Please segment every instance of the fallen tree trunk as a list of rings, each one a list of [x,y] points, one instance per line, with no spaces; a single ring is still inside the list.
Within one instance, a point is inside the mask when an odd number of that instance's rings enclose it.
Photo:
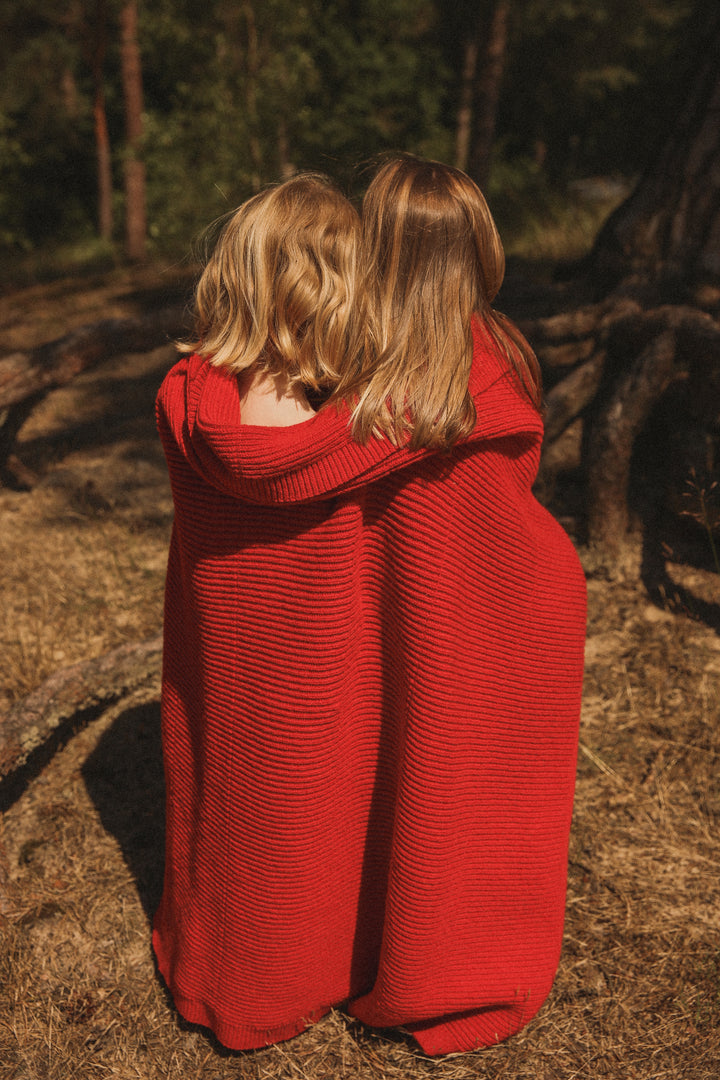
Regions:
[[[544,424],[545,428],[545,446],[549,446],[557,440],[593,399],[601,382],[606,358],[606,351],[599,346],[587,360],[581,362],[546,395]]]
[[[41,749],[62,724],[86,710],[108,705],[142,688],[160,690],[160,673],[162,649],[162,634],[144,641],[121,646],[97,658],[81,662],[56,672],[34,691],[16,703],[0,721],[0,780],[9,776],[27,762],[31,755]]]
[[[29,485],[28,472],[14,457],[15,443],[20,430],[34,408],[51,390],[67,384],[82,372],[90,369],[106,359],[123,353],[151,351],[183,333],[184,308],[178,305],[165,308],[151,314],[132,318],[104,320],[81,327],[56,340],[38,347],[27,353],[17,352],[0,357],[0,483],[25,490]]]
[[[639,538],[633,535],[628,499],[635,442],[660,401],[675,381],[685,383],[684,404],[673,413],[674,431],[706,429],[710,442],[720,414],[720,323],[708,313],[685,305],[663,305],[643,311],[636,302],[606,302],[524,325],[552,385],[546,396],[545,428],[546,440],[539,488],[546,493],[553,491],[553,478],[563,467],[562,438],[571,425],[583,424],[581,464],[586,486],[586,518],[583,538],[603,563],[618,570],[638,564],[629,551]],[[666,447],[658,446],[658,467],[662,467]],[[559,353],[564,357],[560,372],[555,361]],[[565,440],[569,449],[577,446],[577,439]],[[695,463],[687,462],[686,472],[689,476]],[[578,467],[574,457],[569,467]]]
[[[611,295],[599,302],[584,305],[573,310],[565,311],[548,317],[530,320],[519,319],[518,324],[523,333],[531,340],[538,355],[552,367],[556,366],[552,359],[554,348],[572,348],[580,349],[583,341],[596,337],[602,326],[607,325],[622,317],[640,313],[641,307],[638,302],[627,297]]]

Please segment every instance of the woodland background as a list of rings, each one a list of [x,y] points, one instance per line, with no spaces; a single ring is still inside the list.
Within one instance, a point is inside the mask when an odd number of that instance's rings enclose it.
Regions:
[[[1,0],[0,15],[0,253],[5,268],[13,253],[69,247],[68,256],[112,251],[123,241],[125,219],[133,219],[133,253],[185,250],[195,232],[263,185],[298,169],[324,169],[356,193],[363,185],[362,165],[383,150],[400,148],[461,165],[482,183],[512,247],[529,227],[539,234],[586,199],[611,199],[625,192],[658,153],[707,38],[707,18],[716,7],[714,0],[602,0],[362,0],[159,0],[143,4],[118,0]],[[606,179],[593,186],[581,181],[600,176]]]
[[[0,0],[0,684],[0,1080],[95,1078],[247,1080],[565,1080],[601,1076],[642,1080],[716,1080],[720,1066],[720,505],[720,6],[716,0],[337,0],[152,0]],[[203,1031],[180,1023],[153,969],[147,931],[163,876],[163,789],[158,706],[163,581],[173,506],[151,412],[155,393],[175,355],[171,342],[186,328],[187,304],[208,226],[264,184],[306,167],[327,172],[359,199],[378,154],[401,148],[466,167],[486,191],[510,257],[498,305],[519,323],[538,353],[544,375],[546,439],[536,492],[575,540],[590,590],[586,670],[563,957],[551,1000],[522,1034],[491,1050],[436,1062],[423,1058],[405,1035],[365,1030],[338,1010],[300,1038],[256,1054],[230,1055]]]

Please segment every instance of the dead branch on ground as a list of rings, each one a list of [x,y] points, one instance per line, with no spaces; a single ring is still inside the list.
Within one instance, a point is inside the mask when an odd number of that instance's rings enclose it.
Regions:
[[[156,688],[159,695],[162,635],[144,641],[120,646],[99,657],[84,661],[57,671],[34,691],[16,703],[0,721],[0,781],[22,766],[34,751],[40,748],[63,723],[86,710],[106,705],[142,688]]]

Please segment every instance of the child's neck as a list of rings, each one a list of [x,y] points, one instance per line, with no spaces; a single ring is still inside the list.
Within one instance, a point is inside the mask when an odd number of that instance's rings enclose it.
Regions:
[[[290,389],[286,378],[255,371],[240,376],[239,383],[241,423],[248,425],[271,426],[290,426],[308,419],[315,415],[300,384],[295,384]]]

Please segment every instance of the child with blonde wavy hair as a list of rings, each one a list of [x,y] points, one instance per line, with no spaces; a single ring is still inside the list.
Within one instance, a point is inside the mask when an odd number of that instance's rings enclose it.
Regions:
[[[200,279],[195,294],[195,340],[178,345],[181,353],[201,352],[212,365],[240,377],[240,404],[245,424],[284,426],[314,415],[306,392],[324,393],[337,382],[339,369],[353,351],[353,327],[357,320],[355,281],[359,220],[353,207],[325,176],[309,173],[268,188],[247,201],[227,219]]]
[[[320,706],[313,705],[303,681],[326,678],[321,634],[303,624],[308,605],[328,594],[322,566],[305,539],[327,516],[322,502],[289,510],[262,506],[283,495],[284,474],[269,493],[261,485],[265,463],[282,465],[296,442],[300,459],[335,411],[317,414],[309,398],[325,399],[360,338],[356,283],[360,220],[353,206],[325,176],[304,173],[254,195],[226,219],[196,287],[193,338],[177,344],[183,356],[165,377],[156,402],[157,425],[168,464],[175,511],[166,582],[161,712],[166,786],[166,854],[163,894],[154,922],[153,941],[159,969],[184,1017],[212,1027],[230,1047],[260,1045],[301,1029],[328,995],[301,995],[297,1009],[283,1000],[279,1021],[252,979],[264,985],[268,969],[285,963],[274,942],[284,933],[285,902],[276,897],[286,879],[302,907],[304,886],[293,867],[298,827],[292,817],[276,829],[270,819],[290,798],[280,790],[268,796],[287,753],[302,753]],[[252,842],[266,831],[264,853],[256,858]],[[334,433],[346,441],[346,417]],[[292,574],[282,574],[283,559],[291,559]],[[221,1000],[238,994],[228,1011]],[[293,732],[292,717],[307,727]],[[308,643],[303,650],[294,641],[298,634]]]

